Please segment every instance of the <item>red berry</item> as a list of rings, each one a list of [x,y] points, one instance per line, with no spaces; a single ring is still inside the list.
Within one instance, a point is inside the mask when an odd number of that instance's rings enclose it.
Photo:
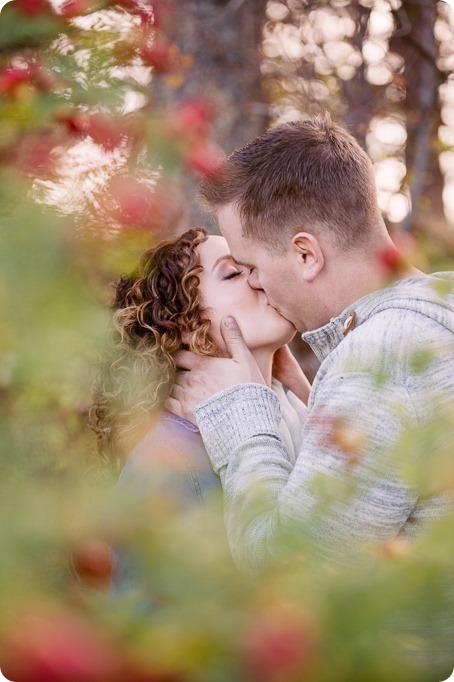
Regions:
[[[2,644],[5,653],[0,662],[0,667],[5,676],[15,682],[109,682],[117,678],[117,672],[122,666],[123,662],[116,649],[95,626],[81,617],[70,613],[48,611],[37,613],[28,613],[11,626]]]
[[[68,130],[75,133],[82,133],[86,132],[88,117],[84,112],[80,112],[67,105],[58,106],[54,111],[54,118],[59,122],[65,124]]]
[[[186,135],[205,136],[210,132],[210,125],[213,117],[213,113],[212,109],[208,103],[202,100],[193,99],[184,101],[177,105],[170,113],[167,120],[167,129],[169,133],[184,136]]]
[[[32,16],[45,13],[53,13],[53,8],[47,0],[15,0],[14,4],[16,8],[20,13],[24,15],[28,15]]]
[[[74,568],[78,575],[83,581],[96,585],[101,586],[109,584],[112,570],[112,551],[110,547],[106,542],[93,538],[89,538],[80,543],[73,553],[72,558]]]
[[[111,182],[109,189],[104,198],[105,210],[116,223],[128,228],[139,229],[145,229],[152,228],[160,218],[161,210],[153,187],[141,182],[132,176],[128,175],[116,176]]]
[[[245,667],[251,679],[262,682],[295,681],[301,680],[313,664],[316,646],[314,635],[307,625],[292,614],[280,611],[263,614],[246,635],[243,647]]]
[[[38,68],[34,75],[34,83],[38,89],[44,92],[48,92],[54,88],[56,83],[55,79],[52,73],[47,70],[42,68]]]
[[[214,176],[219,170],[223,157],[222,152],[218,146],[212,142],[203,140],[190,147],[184,158],[188,169],[198,175],[207,176]]]
[[[25,84],[36,86],[40,91],[49,91],[55,86],[55,80],[50,72],[32,63],[25,66],[9,67],[0,72],[0,92],[13,96],[16,94],[18,88]]]
[[[378,254],[380,263],[385,270],[392,272],[398,271],[404,267],[405,267],[405,262],[402,256],[399,252],[395,247],[390,245],[382,249]]]
[[[102,146],[106,150],[111,151],[120,145],[124,137],[124,133],[121,129],[120,124],[107,114],[100,112],[90,115],[87,121],[85,129],[88,135],[92,138],[94,142]]]
[[[163,27],[168,20],[169,19],[168,4],[166,4],[166,0],[155,0],[152,5],[153,13],[153,23],[156,28]]]
[[[97,9],[97,5],[96,0],[66,0],[60,7],[59,11],[62,16],[68,19],[76,17],[90,13]]]
[[[154,67],[155,71],[158,73],[167,73],[173,70],[177,64],[177,56],[176,49],[171,45],[163,37],[157,37],[152,43],[148,40],[141,45],[139,49],[139,53],[142,60],[146,65]]]
[[[11,164],[23,172],[29,174],[42,177],[53,177],[55,172],[55,164],[53,156],[54,150],[60,145],[65,142],[65,137],[57,132],[53,131],[44,131],[24,136],[13,146],[9,160]]]
[[[20,85],[29,84],[32,82],[35,72],[35,68],[30,65],[28,66],[8,67],[0,73],[0,92],[10,95],[14,95]]]

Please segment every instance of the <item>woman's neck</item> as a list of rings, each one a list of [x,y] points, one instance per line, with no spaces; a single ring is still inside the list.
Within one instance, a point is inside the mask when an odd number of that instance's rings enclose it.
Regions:
[[[274,351],[267,348],[261,348],[250,351],[257,363],[258,366],[266,383],[270,388],[272,379],[272,373],[273,359]]]

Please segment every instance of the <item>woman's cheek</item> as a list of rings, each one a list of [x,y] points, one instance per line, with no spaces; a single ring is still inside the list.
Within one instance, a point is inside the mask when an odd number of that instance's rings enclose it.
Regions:
[[[225,345],[220,329],[221,320],[223,315],[220,317],[217,315],[211,317],[210,333],[217,345],[223,350],[225,349]]]

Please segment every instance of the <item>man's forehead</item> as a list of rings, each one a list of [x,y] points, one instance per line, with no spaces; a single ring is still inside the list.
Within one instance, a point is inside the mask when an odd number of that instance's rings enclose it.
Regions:
[[[232,254],[232,258],[235,263],[235,264],[251,268],[256,267],[250,262],[245,260],[239,256],[236,256]]]
[[[242,238],[242,225],[240,215],[237,207],[233,204],[228,204],[218,208],[217,215],[220,229],[223,232],[233,233]]]
[[[237,240],[239,239],[230,239],[226,234],[226,238],[233,260],[236,264],[248,267],[254,267],[255,258],[254,249],[249,240],[245,239]]]
[[[256,268],[257,251],[260,250],[260,244],[244,234],[239,213],[236,206],[229,204],[218,209],[218,220],[221,233],[226,239],[234,262],[238,265],[252,268]]]

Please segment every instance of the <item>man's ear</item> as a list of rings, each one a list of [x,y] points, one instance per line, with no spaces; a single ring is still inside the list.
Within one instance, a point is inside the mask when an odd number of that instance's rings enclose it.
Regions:
[[[324,267],[324,255],[317,237],[312,234],[305,232],[299,232],[292,238],[292,246],[302,268],[302,275],[305,280],[309,282],[313,281],[315,278]]]

